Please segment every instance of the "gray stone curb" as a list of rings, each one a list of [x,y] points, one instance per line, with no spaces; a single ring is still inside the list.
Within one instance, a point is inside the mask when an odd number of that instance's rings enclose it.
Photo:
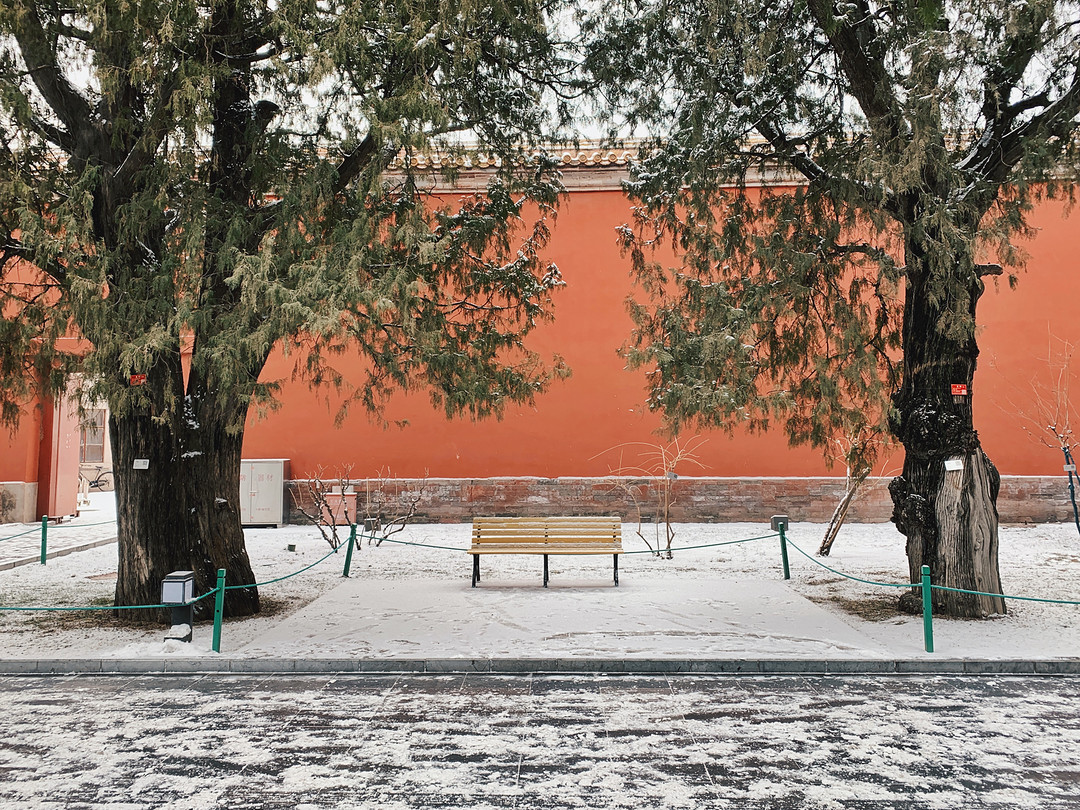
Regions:
[[[211,656],[203,658],[115,659],[0,659],[0,676],[39,675],[297,674],[491,674],[503,675],[542,674],[678,675],[682,674],[757,675],[1038,675],[1043,676],[1080,675],[1080,659],[1037,661],[953,659],[917,660],[814,660],[792,659],[758,660],[726,659],[590,659],[580,658],[540,659],[346,659],[234,658]]]
[[[69,555],[78,552],[116,543],[118,537],[114,537],[93,541],[89,541],[75,545],[60,547],[53,551],[47,551],[46,560],[49,560]],[[37,563],[40,564],[40,552],[39,554],[22,558],[0,561],[0,571]]]

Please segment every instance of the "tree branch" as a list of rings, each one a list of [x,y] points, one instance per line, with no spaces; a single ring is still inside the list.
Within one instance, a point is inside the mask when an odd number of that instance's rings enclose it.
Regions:
[[[60,69],[56,53],[42,27],[34,0],[13,0],[18,10],[14,17],[13,33],[32,80],[46,102],[68,131],[63,137],[65,150],[74,145],[74,133],[85,127],[92,118],[92,111],[88,101],[74,89]]]
[[[169,133],[173,122],[168,113],[172,99],[178,87],[177,74],[175,73],[161,87],[153,109],[141,133],[115,173],[111,182],[114,189],[127,189],[133,179],[146,165],[152,161],[157,150]]]
[[[67,283],[67,272],[65,266],[56,260],[44,262],[29,248],[25,244],[9,235],[0,246],[0,270],[6,269],[11,262],[25,262],[31,264],[45,275],[53,279],[62,286]]]
[[[1072,136],[1077,127],[1075,120],[1080,111],[1080,58],[1074,64],[1072,81],[1067,91],[1059,98],[1044,108],[1042,112],[1002,136],[998,149],[984,149],[983,159],[984,175],[989,181],[996,183],[1004,182],[1011,171],[1023,157],[1027,143],[1033,139],[1055,137],[1065,140]]]
[[[885,48],[878,45],[879,37],[874,18],[865,0],[857,0],[859,19],[853,23],[834,15],[831,0],[809,0],[808,7],[819,27],[828,39],[838,57],[850,92],[866,116],[872,132],[879,143],[888,143],[900,137],[906,129],[898,101],[893,93],[891,80],[886,70],[883,58],[873,51],[885,52]]]
[[[373,160],[380,159],[386,167],[397,152],[397,148],[385,145],[380,151],[373,133],[369,132],[357,147],[340,161],[337,168],[337,179],[333,188],[335,193],[342,192]]]
[[[1019,10],[1012,26],[1005,28],[1012,33],[1005,40],[987,75],[984,89],[983,114],[988,122],[998,122],[1009,113],[1008,101],[1014,88],[1023,76],[1040,45],[1040,32],[1047,19],[1044,9],[1036,4],[1027,4]],[[1003,132],[1016,114],[997,131]]]
[[[881,206],[894,217],[899,212],[899,202],[892,193],[885,191],[878,192],[867,184],[832,174],[822,167],[805,152],[798,149],[782,130],[767,121],[759,121],[755,126],[759,133],[768,140],[776,152],[811,183],[831,184],[841,183],[857,193],[861,201],[868,206]],[[877,197],[882,197],[879,203]]]
[[[33,106],[30,100],[23,91],[12,82],[7,91],[18,95],[19,105],[9,105],[8,110],[17,124],[27,128],[48,142],[64,150],[74,146],[74,139],[65,131],[33,114]]]

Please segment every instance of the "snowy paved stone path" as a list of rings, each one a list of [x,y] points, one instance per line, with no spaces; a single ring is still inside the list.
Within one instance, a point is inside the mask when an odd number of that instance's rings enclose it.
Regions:
[[[1074,678],[583,676],[367,676],[0,677],[0,805],[9,810],[32,808],[345,808],[737,808],[741,810],[831,808],[1080,808],[1080,681]]]

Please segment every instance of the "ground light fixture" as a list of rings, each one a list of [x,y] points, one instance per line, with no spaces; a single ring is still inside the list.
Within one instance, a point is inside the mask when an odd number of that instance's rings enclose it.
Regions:
[[[176,571],[167,575],[162,582],[161,595],[161,603],[171,606],[171,626],[164,639],[191,642],[194,617],[193,601],[194,597],[194,571]]]

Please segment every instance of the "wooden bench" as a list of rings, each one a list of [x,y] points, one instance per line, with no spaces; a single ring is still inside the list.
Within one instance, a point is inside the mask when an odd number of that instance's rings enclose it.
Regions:
[[[614,584],[618,586],[618,555],[622,553],[621,532],[621,519],[617,517],[527,517],[477,518],[473,521],[472,544],[468,552],[473,555],[472,587],[476,587],[480,579],[480,555],[485,554],[541,554],[544,560],[543,585],[548,588],[549,575],[548,558],[551,554],[568,555],[612,554],[614,565]]]

